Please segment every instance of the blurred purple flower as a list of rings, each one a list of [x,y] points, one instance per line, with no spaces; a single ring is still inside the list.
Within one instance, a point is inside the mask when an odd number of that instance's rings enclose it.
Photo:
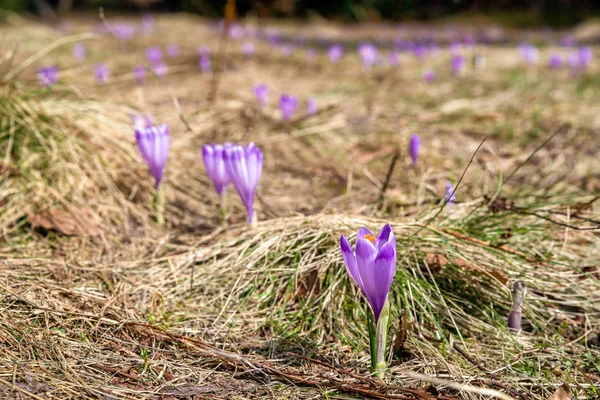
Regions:
[[[109,81],[108,80],[110,74],[110,70],[108,66],[104,63],[100,63],[95,65],[94,70],[95,77],[98,84],[105,84]]]
[[[50,87],[54,85],[58,82],[59,73],[58,72],[58,68],[55,66],[45,66],[38,68],[36,75],[39,83],[42,87]]]
[[[179,56],[180,52],[180,48],[175,44],[171,43],[166,46],[165,51],[168,57],[173,58],[175,58]]]
[[[160,185],[163,177],[164,170],[168,156],[170,142],[169,131],[166,124],[158,125],[136,130],[136,139],[139,151],[148,166],[151,173],[155,180],[155,185],[157,189]]]
[[[455,76],[459,76],[462,72],[464,68],[465,62],[465,58],[461,55],[456,55],[452,57],[451,62],[451,67],[452,71]]]
[[[253,142],[246,146],[233,146],[224,148],[223,157],[227,174],[234,186],[246,208],[247,212],[248,221],[251,225],[255,222],[254,209],[254,199],[257,186],[262,174],[263,164],[263,155],[260,149],[255,146]]]
[[[331,63],[335,63],[340,60],[343,55],[344,51],[343,47],[340,45],[334,45],[329,48],[328,53],[328,57]]]
[[[135,36],[135,28],[129,24],[125,23],[117,23],[110,27],[111,32],[119,39],[124,40],[129,40]]]
[[[416,134],[412,134],[409,140],[409,154],[413,167],[417,162],[419,157],[421,146],[421,141],[420,137]]]
[[[468,33],[466,34],[465,34],[463,42],[466,45],[464,46],[472,47],[476,45],[476,39],[474,35]]]
[[[593,56],[592,48],[588,46],[585,46],[578,49],[578,54],[580,62],[581,68],[586,69],[587,69],[592,60]]]
[[[415,46],[414,44],[413,53],[415,57],[416,57],[418,61],[421,61],[426,57],[427,53],[427,49],[424,45],[420,44],[416,44]]]
[[[454,41],[450,43],[449,47],[449,51],[452,56],[454,56],[459,55],[462,51],[462,45],[461,43],[457,41]]]
[[[255,46],[253,42],[247,41],[248,42],[244,42],[242,46],[242,52],[244,56],[248,57],[252,56],[255,52]]]
[[[342,235],[340,239],[340,246],[346,269],[369,303],[374,315],[376,324],[387,300],[396,269],[396,239],[390,225],[386,224],[376,238],[367,228],[360,228],[357,234],[355,252],[346,237]]]
[[[548,62],[548,64],[549,68],[554,69],[559,69],[563,66],[563,61],[562,57],[558,54],[553,54],[549,57]]]
[[[244,30],[239,24],[235,23],[233,24],[232,24],[229,30],[229,36],[233,39],[240,39],[244,37]]]
[[[363,63],[364,68],[371,68],[377,59],[378,53],[377,47],[372,44],[368,43],[364,43],[359,45],[358,51]]]
[[[266,84],[261,84],[254,87],[254,93],[257,100],[257,101],[261,107],[265,106],[268,100],[269,89],[268,88]]]
[[[560,41],[560,45],[564,47],[573,47],[575,44],[575,40],[573,36],[571,35],[565,35]]]
[[[281,47],[281,54],[286,57],[288,57],[292,54],[294,50],[294,46],[291,44],[286,44]]]
[[[391,66],[395,66],[399,65],[400,59],[399,53],[398,52],[394,50],[395,51],[390,52],[389,57],[389,63]]]
[[[225,167],[225,163],[223,155],[226,148],[230,148],[232,144],[226,143],[225,145],[213,144],[207,144],[202,147],[202,154],[204,163],[208,176],[212,181],[219,196],[222,196],[228,185],[230,180]]]
[[[134,77],[135,80],[138,85],[142,85],[144,82],[146,78],[146,70],[144,66],[140,65],[136,65],[133,69],[133,73]]]
[[[168,66],[165,62],[161,61],[158,61],[152,65],[152,69],[156,76],[161,77],[165,76],[168,72]]]
[[[454,192],[454,189],[453,185],[449,182],[446,183],[445,198],[446,202],[450,204],[455,204],[456,202],[456,195],[452,192]]]
[[[435,71],[434,71],[430,69],[424,71],[422,76],[425,82],[430,83],[434,82],[436,78],[436,76]]]
[[[87,49],[85,44],[83,43],[78,43],[73,46],[73,55],[78,62],[81,62],[85,61],[87,54]]]
[[[314,48],[310,48],[306,50],[306,57],[309,62],[313,62],[317,57],[317,52]]]
[[[147,48],[145,52],[146,57],[150,63],[154,64],[162,61],[162,50],[157,46],[153,46],[148,48]]]
[[[309,98],[307,102],[307,115],[314,115],[317,113],[318,109],[316,100],[312,98]]]
[[[538,48],[526,43],[522,43],[518,48],[519,53],[524,62],[529,66],[533,66],[533,65],[537,64],[539,57],[539,52]]]
[[[205,54],[200,57],[199,64],[198,64],[202,72],[206,73],[211,71],[211,61],[210,56],[209,54]]]
[[[298,104],[298,102],[296,98],[287,94],[282,94],[279,101],[279,105],[282,116],[282,121],[289,121],[295,112]]]

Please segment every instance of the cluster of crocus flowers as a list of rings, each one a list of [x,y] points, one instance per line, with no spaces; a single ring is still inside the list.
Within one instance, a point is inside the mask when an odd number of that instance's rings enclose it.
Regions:
[[[362,228],[357,232],[355,251],[343,234],[340,239],[340,245],[343,259],[349,274],[359,288],[369,304],[373,317],[369,318],[368,325],[370,339],[371,365],[373,373],[378,377],[382,377],[386,366],[386,352],[390,315],[390,309],[388,297],[396,270],[396,239],[390,225],[385,225],[376,238],[367,228]]]
[[[50,87],[54,85],[58,82],[59,73],[58,72],[58,68],[55,66],[45,66],[39,68],[36,75],[39,83],[42,87]]]
[[[161,184],[168,156],[170,144],[170,137],[168,128],[166,124],[156,126],[152,124],[151,118],[146,117],[135,117],[134,122],[135,132],[137,145],[141,155],[155,180],[155,184],[156,192],[154,202],[157,224],[164,224],[164,210],[165,202],[164,195]]]
[[[261,150],[252,143],[246,146],[228,144],[222,145],[215,144],[209,145],[204,145],[202,149],[203,161],[209,177],[212,180],[217,192],[221,198],[221,208],[223,219],[225,221],[226,211],[226,189],[229,183],[232,183],[246,208],[248,223],[255,224],[257,220],[254,208],[254,201],[256,190],[262,174],[263,162],[263,155]]]

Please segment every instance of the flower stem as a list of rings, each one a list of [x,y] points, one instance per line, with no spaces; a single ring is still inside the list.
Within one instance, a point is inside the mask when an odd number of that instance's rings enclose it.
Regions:
[[[224,191],[221,195],[221,204],[220,208],[221,220],[221,225],[226,227],[227,223],[227,193],[228,192]]]
[[[154,197],[154,205],[156,221],[158,225],[164,225],[164,215],[165,201],[164,190],[162,189],[162,185],[159,185],[156,190],[156,193]]]
[[[371,365],[373,374],[380,379],[384,377],[384,373],[386,366],[386,351],[390,317],[390,310],[389,303],[386,302],[380,314],[377,324],[371,324],[370,330],[375,331],[373,336],[370,331],[371,341]]]

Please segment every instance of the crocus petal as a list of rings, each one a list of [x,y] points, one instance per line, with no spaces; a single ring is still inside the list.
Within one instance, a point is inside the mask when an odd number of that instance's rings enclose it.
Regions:
[[[392,229],[390,225],[386,224],[382,229],[379,234],[374,244],[378,251],[381,250],[382,246],[387,243],[390,237],[390,235],[393,235]]]
[[[372,288],[371,281],[368,280],[369,276],[368,273],[372,266],[374,260],[377,254],[377,251],[374,246],[369,240],[358,235],[356,245],[356,250],[355,254],[356,258],[358,272],[364,293],[368,298],[368,293]]]
[[[350,275],[358,286],[363,292],[362,282],[358,270],[357,265],[356,258],[352,250],[351,246],[346,237],[343,234],[340,239],[340,245],[345,265]]]
[[[364,239],[367,235],[373,236],[371,232],[368,228],[364,227],[363,227],[359,229],[357,234],[357,238],[359,238],[359,237]]]
[[[372,289],[367,296],[374,313],[376,322],[387,299],[395,273],[396,267],[396,252],[395,247],[390,243],[386,243],[382,248],[378,254],[369,273],[370,274],[369,278],[372,284]]]

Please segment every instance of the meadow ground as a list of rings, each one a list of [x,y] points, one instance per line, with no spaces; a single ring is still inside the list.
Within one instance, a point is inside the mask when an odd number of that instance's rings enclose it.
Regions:
[[[15,15],[2,16],[0,112],[0,209],[2,290],[0,296],[0,398],[32,399],[98,398],[103,399],[314,399],[318,398],[441,399],[546,399],[565,383],[576,399],[600,398],[600,296],[599,193],[600,62],[593,62],[587,74],[573,79],[567,70],[552,71],[544,66],[548,55],[559,47],[542,46],[540,64],[534,71],[523,68],[513,44],[485,46],[486,69],[475,71],[469,63],[462,77],[452,77],[446,49],[420,66],[414,57],[401,55],[400,66],[383,65],[366,72],[353,49],[359,39],[392,40],[394,28],[277,24],[283,34],[304,35],[308,43],[288,56],[259,41],[253,57],[243,57],[240,41],[230,40],[224,52],[217,51],[219,38],[205,21],[186,15],[160,16],[153,34],[126,41],[90,34],[91,17],[72,18],[69,35]],[[391,358],[384,382],[369,378],[368,336],[364,326],[367,309],[344,267],[338,243],[341,233],[351,238],[361,225],[378,231],[388,221],[398,237],[398,271],[392,289]],[[255,229],[246,225],[244,209],[231,187],[229,225],[220,226],[217,196],[204,170],[200,150],[205,142],[255,142],[264,152],[265,165],[257,201],[259,222]],[[150,114],[171,128],[171,150],[165,175],[166,223],[162,228],[152,221],[153,182],[137,150],[131,120],[132,114]],[[176,43],[182,48],[163,79],[151,75],[143,88],[136,85],[131,70],[149,46]],[[512,285],[519,279],[527,285],[522,331],[512,335],[507,327]],[[347,45],[346,56],[337,64],[331,65],[321,47],[314,62],[306,58],[306,49],[318,35]],[[207,101],[213,75],[198,70],[197,46],[209,46],[222,72],[216,102]],[[283,91],[298,96],[301,106],[290,124],[281,124],[276,99]],[[39,88],[35,75],[37,66],[54,63],[60,66],[60,83],[49,90]],[[411,166],[406,150],[409,135],[419,133],[424,147],[417,166]],[[474,155],[456,193],[457,204],[440,209],[447,181],[456,185]],[[108,85],[96,86],[91,67],[105,61],[112,70]],[[251,88],[265,82],[272,91],[265,110],[258,109]],[[78,64],[71,55],[72,44],[84,40],[88,47],[88,60]],[[435,68],[437,81],[430,85],[421,79],[422,68]],[[320,109],[315,116],[305,116],[306,99],[315,98]]]

